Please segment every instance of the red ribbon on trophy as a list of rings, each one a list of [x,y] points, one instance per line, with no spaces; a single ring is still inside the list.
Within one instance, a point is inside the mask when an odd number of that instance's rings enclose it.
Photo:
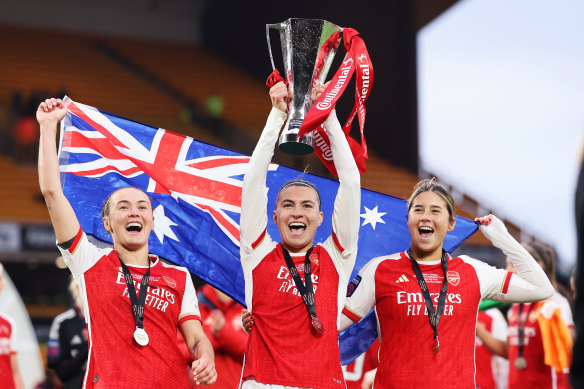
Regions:
[[[266,87],[271,88],[279,82],[284,82],[288,86],[288,82],[282,77],[277,69],[274,69],[273,71],[268,77],[266,81]]]
[[[314,131],[316,145],[315,152],[332,174],[336,175],[336,170],[330,154],[330,141],[323,124],[329,115],[345,89],[354,72],[356,71],[355,102],[352,111],[343,127],[344,132],[358,167],[362,174],[366,170],[365,161],[368,157],[366,143],[364,135],[364,127],[366,114],[365,103],[369,95],[373,81],[373,67],[364,42],[357,31],[351,28],[343,28],[343,37],[346,53],[344,60],[325,90],[314,104],[304,119],[299,131],[298,136]],[[358,118],[361,135],[361,143],[350,137],[349,132],[356,115]],[[334,39],[334,35],[330,37]]]

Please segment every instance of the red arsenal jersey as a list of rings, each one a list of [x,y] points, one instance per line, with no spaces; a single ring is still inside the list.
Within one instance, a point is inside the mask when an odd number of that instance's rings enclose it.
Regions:
[[[477,336],[476,341],[476,381],[478,389],[493,389],[506,387],[508,376],[508,363],[507,359],[492,354]],[[507,323],[503,315],[500,310],[496,308],[485,310],[478,313],[478,322],[482,323],[487,331],[495,338],[503,342],[507,342]]]
[[[116,251],[109,249],[100,249],[89,242],[84,233],[80,230],[69,250],[60,249],[67,264],[78,284],[84,305],[84,309],[89,335],[89,354],[84,386],[99,388],[167,387],[172,388],[189,388],[187,365],[176,341],[177,329],[183,321],[200,318],[195,291],[188,271],[184,268],[166,264],[155,256],[151,256],[150,276],[144,311],[144,328],[150,338],[147,346],[140,346],[132,339],[136,326],[125,280]],[[134,281],[135,290],[139,293],[141,280],[149,267],[128,265]]]
[[[509,344],[509,389],[530,387],[545,388],[570,388],[569,381],[569,376],[567,372],[556,372],[554,368],[545,364],[545,357],[542,336],[538,320],[541,308],[546,302],[525,303],[519,317],[519,304],[513,304],[508,312],[509,330],[508,338]],[[558,305],[562,312],[562,317],[567,326],[573,324],[571,312],[567,300],[557,292],[550,300]],[[519,370],[514,366],[519,352],[519,343],[518,330],[520,322],[524,326],[523,355],[527,364],[525,369]]]
[[[252,300],[254,323],[250,335],[242,379],[251,378],[260,383],[309,388],[345,388],[338,347],[338,338],[339,296],[345,293],[341,288],[346,283],[341,283],[338,272],[328,251],[321,245],[316,246],[310,255],[312,284],[315,291],[315,305],[316,313],[324,328],[324,333],[317,334],[312,327],[309,313],[298,291],[286,265],[280,244],[270,243],[275,247],[253,270],[251,275],[253,287]],[[304,283],[304,254],[298,255],[290,254]],[[329,247],[332,238],[325,243]]]
[[[438,325],[439,351],[435,359],[432,349],[433,343],[433,331],[429,321],[424,298],[408,255],[404,252],[374,259],[360,271],[361,280],[346,303],[344,313],[356,322],[375,306],[381,343],[380,350],[380,363],[375,380],[375,388],[414,388],[431,386],[437,388],[475,388],[475,330],[478,308],[481,297],[501,293],[510,280],[506,272],[466,256],[454,258],[448,256],[447,293],[443,314]],[[418,262],[430,293],[435,309],[444,277],[441,261],[428,262]]]
[[[0,388],[13,389],[15,387],[11,362],[11,355],[15,354],[16,352],[14,348],[14,328],[12,320],[7,317],[0,314]]]

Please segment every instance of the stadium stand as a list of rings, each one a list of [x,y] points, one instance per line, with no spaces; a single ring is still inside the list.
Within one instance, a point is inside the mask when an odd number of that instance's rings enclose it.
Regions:
[[[223,147],[234,148],[235,144],[194,123],[181,120],[180,112],[190,101],[199,111],[210,94],[222,95],[224,101],[223,120],[230,130],[243,133],[236,141],[254,140],[265,122],[266,109],[257,109],[267,105],[265,85],[193,44],[144,41],[128,38],[114,38],[84,34],[69,34],[65,32],[8,26],[0,26],[0,44],[3,49],[3,60],[0,67],[0,104],[9,105],[11,91],[18,90],[25,95],[41,90],[52,91],[65,89],[74,100],[139,121],[160,126]],[[11,206],[1,211],[2,219],[15,220],[47,220],[48,215],[39,196],[36,174],[34,170],[19,167],[4,159],[0,162],[2,169],[0,179],[12,183],[2,193],[3,203],[23,204],[17,207]],[[407,198],[419,177],[403,168],[393,166],[380,156],[370,153],[366,172],[362,177],[362,187],[401,198]],[[459,215],[471,218],[476,217],[477,203],[463,196],[464,201],[457,203]],[[313,166],[320,163],[314,157],[306,159],[289,158],[296,169],[310,161],[316,174],[324,174]],[[480,234],[475,234],[467,243],[483,246],[491,244]],[[43,39],[66,42],[60,46],[38,44],[40,35]]]

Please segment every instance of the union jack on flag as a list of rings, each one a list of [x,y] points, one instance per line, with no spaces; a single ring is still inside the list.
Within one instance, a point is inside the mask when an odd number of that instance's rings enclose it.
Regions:
[[[244,304],[244,278],[239,259],[239,225],[242,183],[249,157],[174,133],[110,114],[89,106],[66,99],[68,112],[62,124],[59,151],[59,158],[63,190],[74,209],[84,232],[103,242],[111,243],[110,235],[104,229],[100,214],[103,202],[113,191],[121,187],[134,186],[146,191],[152,198],[154,213],[154,231],[149,240],[149,251],[186,268],[191,272]],[[408,249],[410,239],[406,224],[406,205],[404,200],[362,189],[362,223],[359,235],[358,255],[352,279],[364,264],[375,257]],[[341,356],[344,363],[348,363],[368,347],[376,336],[371,326],[375,321],[374,315],[341,336]],[[331,219],[333,203],[338,187],[338,182],[306,173],[303,177],[318,186],[322,199],[332,199],[322,203],[324,221],[317,231],[316,242],[324,241],[332,231]],[[272,164],[267,175],[268,197],[268,213],[274,207],[277,191],[285,182],[301,175],[299,171]],[[468,219],[457,217],[456,228],[446,236],[445,249],[451,252],[477,230],[476,225]],[[280,236],[277,227],[270,222],[267,231],[274,238]]]

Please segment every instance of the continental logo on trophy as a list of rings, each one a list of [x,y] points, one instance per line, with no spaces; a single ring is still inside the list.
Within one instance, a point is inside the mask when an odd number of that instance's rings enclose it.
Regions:
[[[333,109],[337,101],[344,91],[352,76],[356,71],[355,96],[355,105],[343,128],[360,170],[364,171],[367,152],[364,136],[365,104],[371,89],[373,78],[373,68],[365,44],[356,30],[349,28],[342,28],[325,20],[292,18],[280,23],[266,25],[266,35],[273,72],[268,79],[267,84],[269,88],[281,80],[287,84],[292,98],[288,106],[288,118],[279,140],[279,147],[282,151],[300,155],[315,152],[332,173],[336,174],[332,160],[329,139],[323,124]],[[318,99],[313,102],[314,88],[318,81],[323,84],[330,69],[334,58],[342,40],[347,53],[340,67]],[[279,34],[282,51],[284,78],[282,78],[274,63],[269,30],[279,30]],[[358,117],[361,131],[361,144],[348,136],[354,117]]]

